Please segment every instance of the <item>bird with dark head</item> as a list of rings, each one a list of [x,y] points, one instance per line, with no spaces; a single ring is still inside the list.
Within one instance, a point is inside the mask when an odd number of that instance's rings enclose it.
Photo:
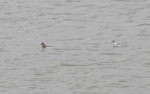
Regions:
[[[42,44],[41,42],[42,48],[46,48],[47,47],[45,43],[42,42]]]

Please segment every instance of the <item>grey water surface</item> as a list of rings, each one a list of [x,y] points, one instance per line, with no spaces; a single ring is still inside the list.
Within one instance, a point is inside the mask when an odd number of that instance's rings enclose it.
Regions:
[[[0,94],[150,94],[150,0],[1,0],[0,3]],[[111,41],[114,40],[128,45],[126,47],[113,48]],[[50,46],[42,50],[40,43],[43,42]]]

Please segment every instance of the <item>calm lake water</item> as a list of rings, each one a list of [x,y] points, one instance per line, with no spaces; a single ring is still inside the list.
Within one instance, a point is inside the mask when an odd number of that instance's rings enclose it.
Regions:
[[[1,0],[0,3],[0,44],[0,94],[150,94],[150,14],[150,0]],[[116,39],[118,42],[127,44],[127,47],[113,48],[111,41]],[[41,49],[41,42],[44,42],[51,47],[45,49]]]

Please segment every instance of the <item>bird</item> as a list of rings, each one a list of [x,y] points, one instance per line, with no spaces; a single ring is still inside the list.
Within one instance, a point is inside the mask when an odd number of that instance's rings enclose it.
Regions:
[[[42,42],[42,44],[41,42],[42,48],[46,48],[48,46],[46,44]]]
[[[113,43],[113,47],[118,47],[125,46],[127,45],[118,43],[114,40],[111,42]]]

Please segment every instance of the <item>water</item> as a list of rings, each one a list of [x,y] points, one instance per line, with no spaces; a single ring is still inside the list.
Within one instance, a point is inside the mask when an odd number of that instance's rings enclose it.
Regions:
[[[150,77],[150,31],[149,13],[150,11],[150,1],[146,0],[0,0],[0,44],[0,94],[150,94],[150,84],[149,79]],[[128,45],[127,47],[113,48],[111,41],[116,40],[120,42],[125,43]],[[51,47],[44,49],[41,48],[40,43],[44,42]]]

